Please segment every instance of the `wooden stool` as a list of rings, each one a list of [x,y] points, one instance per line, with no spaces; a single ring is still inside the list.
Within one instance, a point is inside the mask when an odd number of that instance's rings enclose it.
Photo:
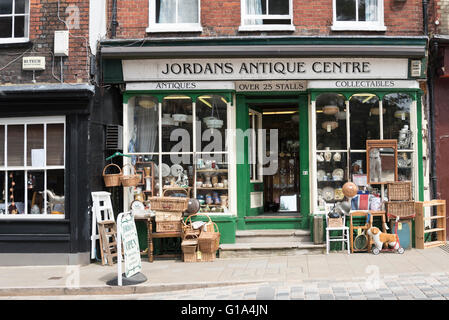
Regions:
[[[113,264],[113,258],[117,256],[117,232],[116,225],[115,221],[104,221],[98,222],[98,227],[100,236],[100,240],[102,265],[105,265],[107,262],[111,267]]]

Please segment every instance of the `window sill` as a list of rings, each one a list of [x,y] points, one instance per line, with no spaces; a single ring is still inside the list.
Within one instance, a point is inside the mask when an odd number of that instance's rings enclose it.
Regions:
[[[199,25],[182,25],[168,26],[152,25],[154,26],[149,26],[146,30],[147,33],[157,33],[182,32],[202,32],[203,28]]]
[[[383,32],[387,30],[387,29],[385,25],[376,25],[350,24],[334,24],[331,28],[332,31],[364,31]]]
[[[241,25],[243,26],[239,26],[238,32],[250,31],[295,31],[296,29],[294,25]]]

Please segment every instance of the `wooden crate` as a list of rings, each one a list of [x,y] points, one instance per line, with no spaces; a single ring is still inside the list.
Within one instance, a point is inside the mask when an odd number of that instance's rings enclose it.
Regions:
[[[430,200],[432,201],[416,202],[415,205],[416,209],[415,224],[415,245],[417,249],[422,249],[444,245],[446,244],[446,200]],[[430,233],[435,233],[437,236],[437,240],[425,242],[425,236]],[[436,227],[429,229],[425,229],[425,221],[436,221]],[[430,216],[425,216],[425,208],[431,208],[431,212]],[[433,210],[434,206],[436,209],[436,214],[433,214]]]
[[[411,181],[403,181],[399,182],[391,182],[387,183],[388,195],[388,200],[391,201],[411,201],[412,199],[412,185]]]

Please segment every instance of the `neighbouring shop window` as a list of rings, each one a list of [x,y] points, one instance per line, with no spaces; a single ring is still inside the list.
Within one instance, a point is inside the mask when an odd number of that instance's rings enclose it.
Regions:
[[[180,31],[178,32],[187,31],[201,31],[200,18],[200,0],[150,0],[149,25],[147,32]]]
[[[0,3],[0,43],[4,43],[21,42],[28,41],[29,25],[29,0],[2,0]]]
[[[366,30],[377,30],[380,28],[384,28],[383,15],[383,0],[334,0],[334,23],[333,28],[344,27],[348,29],[366,28]]]
[[[410,95],[402,93],[393,93],[385,95],[381,100],[375,93],[357,93],[346,99],[341,95],[333,93],[323,93],[318,96],[315,102],[316,122],[316,197],[318,210],[324,211],[329,209],[344,198],[341,188],[346,181],[352,181],[358,185],[360,190],[365,190],[377,196],[381,193],[379,185],[368,186],[366,182],[366,140],[381,139],[396,139],[398,143],[398,180],[415,182],[413,161],[416,150],[413,144],[412,111],[413,102]],[[345,126],[349,122],[349,127]]]
[[[18,118],[0,119],[0,217],[41,217],[64,218],[65,209],[65,117],[50,117],[48,118],[32,118],[22,119]]]
[[[129,100],[126,112],[128,118],[125,124],[127,135],[128,153],[133,156],[133,165],[145,167],[150,162],[154,163],[156,172],[154,184],[155,186],[154,195],[195,197],[199,200],[202,212],[229,212],[229,197],[228,152],[227,135],[229,107],[228,101],[220,95],[206,94],[193,98],[187,95],[177,94],[161,97],[160,102],[154,97],[143,95],[134,97]],[[146,183],[142,183],[133,193],[131,201],[138,198],[146,201],[151,194]],[[145,120],[137,120],[135,115],[142,115],[142,97],[146,102]],[[139,136],[144,136],[145,145],[139,144]],[[148,140],[155,141],[148,144]]]

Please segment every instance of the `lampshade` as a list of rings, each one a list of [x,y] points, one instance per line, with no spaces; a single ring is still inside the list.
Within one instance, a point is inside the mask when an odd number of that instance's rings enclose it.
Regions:
[[[338,106],[334,105],[327,105],[323,107],[323,113],[327,115],[333,115],[337,113],[338,113],[339,109]]]
[[[409,114],[408,112],[399,110],[394,113],[394,117],[399,119],[404,120],[409,118]]]
[[[147,97],[140,97],[138,101],[138,105],[143,108],[148,109],[149,109],[153,108],[156,104],[151,98]]]

